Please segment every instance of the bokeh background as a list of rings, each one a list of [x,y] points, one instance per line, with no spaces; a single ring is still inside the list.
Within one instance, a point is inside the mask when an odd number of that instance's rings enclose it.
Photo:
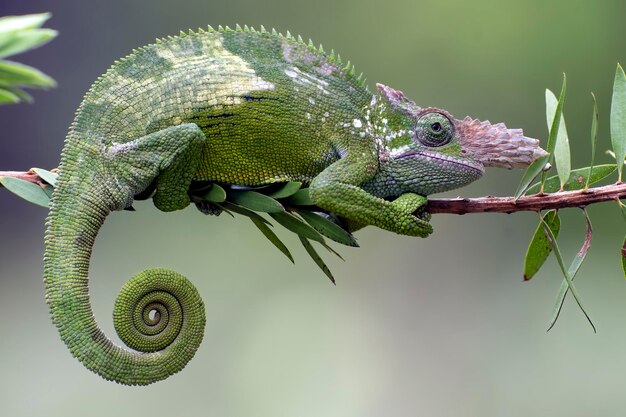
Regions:
[[[594,245],[576,283],[599,330],[594,334],[572,301],[567,301],[561,319],[551,332],[545,332],[561,277],[553,259],[530,284],[521,280],[525,248],[537,221],[534,214],[435,215],[435,235],[425,240],[401,237],[374,228],[358,232],[361,249],[339,248],[347,262],[325,256],[339,283],[333,287],[288,233],[281,234],[295,253],[296,265],[292,265],[244,219],[204,217],[192,208],[166,216],[147,202],[136,204],[137,211],[112,214],[99,235],[92,262],[91,293],[96,316],[107,333],[115,338],[111,317],[114,296],[128,277],[149,266],[162,266],[182,272],[196,284],[207,305],[208,323],[203,345],[185,370],[166,381],[144,388],[118,386],[91,374],[69,355],[48,317],[41,279],[45,211],[0,190],[0,416],[298,416],[481,416],[625,416],[626,412],[626,287],[619,263],[619,248],[626,229],[614,203],[589,208],[595,229]],[[0,107],[0,169],[53,168],[57,164],[65,133],[82,96],[93,80],[115,60],[137,47],[182,29],[238,23],[288,30],[337,50],[366,74],[371,85],[379,81],[403,90],[420,104],[444,107],[457,116],[469,115],[524,128],[528,135],[546,140],[544,88],[559,90],[562,72],[568,73],[568,96],[565,110],[575,166],[588,165],[592,90],[597,94],[601,116],[599,162],[610,162],[602,151],[609,147],[608,118],[612,83],[616,62],[626,63],[626,3],[622,1],[560,0],[556,1],[328,0],[243,1],[175,0],[43,1],[1,0],[0,15],[52,11],[48,26],[60,30],[60,36],[47,46],[18,57],[22,61],[40,68],[58,80],[58,89],[35,93],[36,103]],[[480,182],[447,195],[511,195],[522,172],[491,170]],[[570,259],[584,234],[583,219],[577,210],[565,210],[560,244]]]

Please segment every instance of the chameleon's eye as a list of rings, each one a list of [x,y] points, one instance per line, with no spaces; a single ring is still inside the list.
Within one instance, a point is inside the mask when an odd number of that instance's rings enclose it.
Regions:
[[[454,128],[452,123],[444,114],[436,112],[423,114],[417,121],[415,132],[416,138],[423,144],[430,147],[437,147],[449,143],[453,136]]]

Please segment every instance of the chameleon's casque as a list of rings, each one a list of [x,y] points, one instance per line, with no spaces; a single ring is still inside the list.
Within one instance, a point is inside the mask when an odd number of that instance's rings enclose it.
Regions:
[[[153,203],[163,211],[181,210],[191,203],[187,192],[193,180],[251,186],[296,180],[308,184],[314,204],[345,219],[351,229],[372,225],[400,234],[425,237],[433,231],[425,218],[414,215],[430,194],[463,186],[481,177],[485,166],[522,167],[544,154],[536,140],[524,137],[521,131],[468,118],[459,121],[443,110],[419,107],[398,91],[380,84],[373,95],[351,66],[343,64],[339,57],[298,39],[264,31],[219,29],[166,38],[137,50],[116,63],[94,83],[81,104],[67,136],[47,224],[45,262],[45,282],[52,319],[70,350],[84,365],[105,378],[126,384],[150,384],[181,370],[192,357],[202,339],[205,320],[203,304],[194,287],[178,273],[161,269],[146,270],[124,285],[115,306],[114,323],[120,337],[132,350],[117,346],[104,335],[95,322],[88,295],[88,272],[91,250],[98,231],[109,212],[130,207],[136,196],[154,188]]]

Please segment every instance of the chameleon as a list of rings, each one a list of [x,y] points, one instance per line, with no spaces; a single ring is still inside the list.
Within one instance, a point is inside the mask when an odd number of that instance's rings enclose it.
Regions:
[[[370,225],[398,234],[425,237],[432,232],[428,214],[423,211],[428,195],[461,187],[479,178],[488,166],[510,168],[526,166],[546,154],[536,139],[525,137],[521,130],[470,118],[456,119],[443,109],[419,106],[400,91],[378,83],[373,93],[348,61],[346,65],[338,55],[288,34],[237,26],[234,30],[220,26],[164,38],[135,50],[112,65],[87,91],[66,137],[46,225],[44,265],[44,281],[51,318],[72,355],[92,371],[109,380],[128,385],[145,385],[164,379],[184,368],[202,341],[206,322],[203,302],[194,286],[179,273],[159,268],[142,271],[124,285],[114,305],[113,320],[118,335],[128,348],[118,346],[103,333],[94,317],[88,294],[88,272],[92,248],[99,230],[110,212],[131,208],[135,199],[148,193],[157,209],[167,212],[183,209],[190,205],[189,188],[195,180],[250,187],[297,180],[308,186],[311,200],[320,208],[345,220],[351,231]]]

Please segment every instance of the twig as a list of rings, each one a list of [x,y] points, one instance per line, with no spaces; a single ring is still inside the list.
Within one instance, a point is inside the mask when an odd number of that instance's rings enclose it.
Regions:
[[[433,214],[460,214],[494,212],[505,213],[510,213],[522,211],[536,211],[574,207],[583,207],[596,203],[626,198],[626,183],[617,183],[610,185],[592,188],[587,190],[565,191],[547,194],[539,194],[521,197],[516,201],[511,197],[493,197],[442,199],[429,199],[425,210]],[[13,171],[0,171],[0,177],[10,177],[19,178],[34,183],[40,184],[45,181],[32,171],[25,172]]]
[[[595,203],[626,198],[626,183],[618,183],[610,185],[592,188],[586,190],[565,191],[547,194],[539,194],[521,197],[516,201],[511,197],[490,197],[446,199],[433,199],[429,201],[425,210],[433,214],[439,213],[458,214],[491,212],[510,213],[521,211],[535,211],[573,207],[584,207]]]
[[[30,182],[38,184],[44,183],[44,180],[37,175],[34,171],[30,170],[28,172],[12,171],[0,171],[0,177],[11,177],[21,179]],[[2,188],[2,184],[0,184],[0,188]]]

